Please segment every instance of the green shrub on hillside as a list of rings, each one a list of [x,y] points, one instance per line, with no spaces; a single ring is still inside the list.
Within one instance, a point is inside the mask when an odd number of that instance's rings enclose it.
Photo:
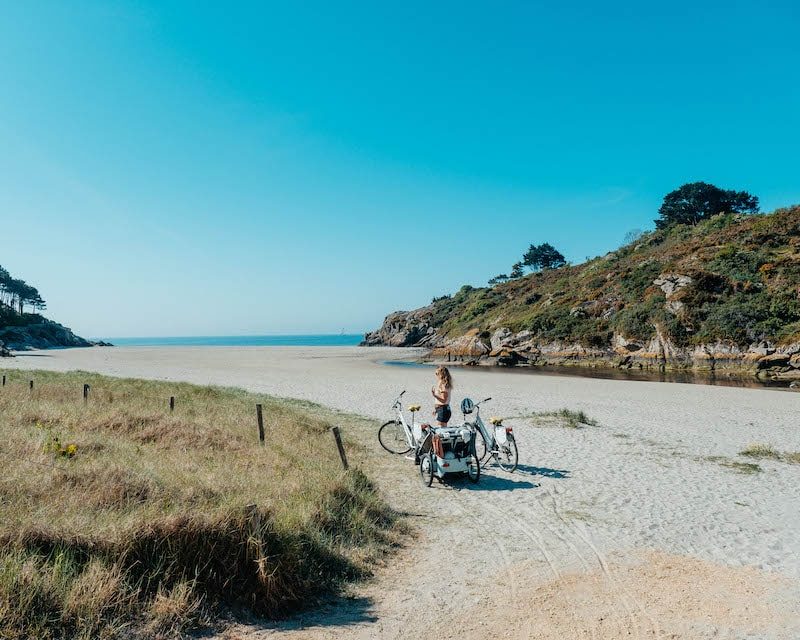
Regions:
[[[600,318],[586,318],[571,314],[569,308],[554,305],[537,312],[527,320],[521,328],[532,331],[538,338],[544,342],[558,341],[581,344],[585,346],[599,348],[607,346],[612,336],[608,321]]]
[[[742,220],[742,214],[723,213],[712,217],[698,224],[695,232],[701,235],[710,232],[723,230],[728,228]]]
[[[714,272],[725,276],[736,282],[756,282],[761,281],[760,267],[769,261],[769,255],[765,252],[760,250],[746,251],[732,245],[728,245],[717,253],[713,260],[709,264],[709,269]]]
[[[771,296],[764,290],[754,292],[738,292],[727,297],[714,305],[709,305],[705,319],[695,338],[701,342],[713,340],[731,340],[741,345],[777,335],[786,327],[800,320],[800,300],[788,294],[782,294],[775,297]]]
[[[562,307],[553,305],[544,309],[531,318],[528,325],[525,328],[531,331],[539,337],[545,340],[569,340],[582,323],[582,319],[576,317],[570,314],[569,309]]]
[[[664,265],[656,260],[641,263],[632,268],[622,273],[619,280],[619,286],[627,301],[641,301],[647,289],[653,286],[653,282],[664,270]]]
[[[641,302],[628,304],[613,317],[613,326],[617,332],[629,339],[641,341],[649,340],[655,334],[654,319],[658,311],[663,308],[666,301],[662,294],[655,294]]]

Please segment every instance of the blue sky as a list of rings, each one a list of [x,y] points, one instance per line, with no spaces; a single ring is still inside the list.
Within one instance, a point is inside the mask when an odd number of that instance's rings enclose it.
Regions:
[[[375,327],[390,310],[417,307],[466,283],[479,285],[514,262],[530,242],[550,241],[574,262],[614,249],[631,228],[650,228],[663,194],[687,181],[704,180],[757,194],[766,210],[800,201],[800,43],[800,10],[795,2],[546,3],[526,2],[281,3],[75,2],[8,2],[0,6],[0,214],[3,224],[0,264],[39,287],[53,317],[87,336],[358,332]]]

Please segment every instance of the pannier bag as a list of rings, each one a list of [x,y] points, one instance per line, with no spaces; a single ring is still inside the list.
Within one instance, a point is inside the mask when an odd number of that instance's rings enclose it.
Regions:
[[[442,438],[437,434],[433,436],[432,442],[434,454],[440,458],[444,458],[444,449],[443,447]]]

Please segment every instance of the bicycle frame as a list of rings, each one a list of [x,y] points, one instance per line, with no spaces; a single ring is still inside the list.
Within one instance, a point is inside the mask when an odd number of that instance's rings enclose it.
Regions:
[[[491,432],[480,417],[480,405],[492,398],[486,398],[475,405],[475,420],[471,423],[474,428],[479,431],[483,437],[487,447],[489,454],[496,458],[500,449],[500,445],[505,443],[508,436],[508,432],[505,426],[501,425],[492,426]]]
[[[415,433],[416,424],[415,421],[415,412],[412,412],[412,417],[410,426],[406,421],[402,409],[402,397],[405,393],[405,389],[397,398],[392,407],[396,414],[396,418],[400,423],[402,425],[408,446],[413,450],[418,449],[418,438],[421,438],[421,429],[419,434]]]

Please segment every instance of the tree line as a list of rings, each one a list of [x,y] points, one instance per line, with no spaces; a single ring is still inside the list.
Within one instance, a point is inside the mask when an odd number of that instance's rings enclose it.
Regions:
[[[666,195],[658,212],[660,217],[654,221],[657,229],[668,229],[678,224],[696,225],[701,221],[722,213],[756,214],[759,210],[759,198],[745,191],[726,190],[705,182],[700,181],[685,184]],[[487,282],[493,285],[524,277],[526,268],[532,272],[557,268],[567,264],[563,255],[548,242],[537,245],[531,245],[520,261],[513,264],[510,272],[497,275]],[[637,230],[630,238],[626,237],[626,243],[643,234]]]
[[[489,280],[489,284],[493,285],[510,280],[519,278],[523,276],[526,268],[532,272],[557,268],[565,265],[566,261],[563,255],[549,243],[543,243],[538,245],[531,244],[528,249],[523,255],[522,260],[513,264],[509,274],[500,274]]]
[[[46,309],[46,304],[37,289],[27,283],[23,280],[12,277],[6,269],[0,266],[0,305],[16,311],[21,314],[24,312],[24,308],[29,305],[34,312]]]

